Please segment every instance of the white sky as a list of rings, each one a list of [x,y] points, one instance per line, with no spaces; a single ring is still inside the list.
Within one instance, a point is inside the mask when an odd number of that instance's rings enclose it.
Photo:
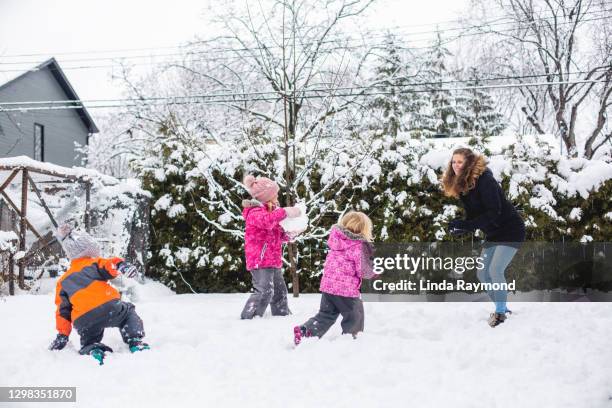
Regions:
[[[205,9],[209,3],[222,5],[223,1],[207,0],[176,0],[171,2],[155,0],[0,0],[0,84],[54,55],[82,100],[121,98],[121,88],[119,83],[110,80],[112,68],[69,69],[73,66],[112,65],[112,61],[69,61],[76,59],[116,56],[119,52],[110,52],[106,54],[80,54],[82,52],[169,47],[177,46],[191,39],[197,34],[206,35],[206,22]],[[423,25],[457,19],[469,0],[440,0],[420,1],[398,0],[379,0],[369,9],[365,23],[369,28],[378,29],[401,26],[403,32],[408,32],[432,30],[436,27]],[[131,55],[153,53],[176,52],[172,50],[159,49],[148,51],[132,51]],[[45,54],[33,56],[13,56],[23,54]],[[120,51],[125,55],[129,51]]]

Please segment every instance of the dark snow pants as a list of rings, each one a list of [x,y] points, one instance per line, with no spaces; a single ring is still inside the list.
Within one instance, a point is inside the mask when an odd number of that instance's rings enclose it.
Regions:
[[[359,332],[364,331],[364,311],[363,302],[358,298],[352,298],[323,293],[322,295],[319,312],[305,323],[303,325],[312,336],[322,337],[331,327],[336,321],[339,315],[342,315],[341,325],[343,334],[349,333],[355,336]]]
[[[258,269],[250,271],[252,276],[254,292],[247,301],[241,313],[241,319],[251,319],[256,315],[262,317],[268,305],[271,305],[271,312],[273,316],[283,316],[291,314],[289,309],[287,296],[288,290],[281,269],[269,268],[264,269]]]
[[[123,341],[127,343],[131,340],[135,340],[142,339],[145,334],[142,320],[135,311],[135,306],[131,303],[116,300],[106,303],[87,313],[76,320],[74,325],[80,337],[81,347],[80,354],[88,354],[94,348],[102,346],[107,347],[101,344],[105,328],[118,327],[120,331]]]

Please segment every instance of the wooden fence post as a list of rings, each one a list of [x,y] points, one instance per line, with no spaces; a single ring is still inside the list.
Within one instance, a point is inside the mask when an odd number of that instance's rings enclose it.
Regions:
[[[28,182],[28,171],[25,167],[22,170],[22,186],[21,203],[20,226],[19,247],[19,251],[25,253],[26,245],[26,236],[27,226],[26,222],[27,210]],[[19,267],[18,284],[21,289],[25,289],[25,263],[20,258],[19,263]]]
[[[8,271],[9,291],[9,295],[13,296],[15,294],[14,283],[14,263],[13,250],[9,251],[8,263]]]
[[[91,221],[90,219],[90,215],[91,207],[90,209],[91,191],[91,185],[89,181],[85,181],[86,205],[85,211],[84,218],[85,229],[87,233],[90,233],[90,225]]]

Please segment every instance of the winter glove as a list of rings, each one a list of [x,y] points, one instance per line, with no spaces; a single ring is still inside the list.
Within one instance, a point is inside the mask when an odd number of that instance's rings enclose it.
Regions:
[[[138,274],[138,270],[137,267],[124,261],[117,263],[117,270],[124,276],[129,278],[133,278]]]
[[[295,206],[293,207],[286,207],[284,208],[286,212],[288,218],[295,218],[300,216],[301,215],[301,211],[299,207]]]
[[[62,350],[66,345],[68,343],[69,337],[63,334],[57,334],[57,338],[53,341],[49,347],[49,350]]]
[[[448,228],[451,235],[461,235],[473,232],[473,230],[468,224],[465,220],[460,219],[456,219],[449,222]]]

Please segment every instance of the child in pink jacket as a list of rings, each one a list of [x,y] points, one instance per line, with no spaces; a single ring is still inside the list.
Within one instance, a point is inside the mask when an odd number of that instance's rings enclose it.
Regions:
[[[254,292],[247,301],[241,314],[241,319],[252,319],[255,315],[262,316],[270,303],[272,315],[281,316],[290,314],[287,297],[287,287],[282,274],[282,244],[291,238],[284,231],[279,223],[287,217],[291,218],[300,216],[301,212],[299,208],[295,207],[279,208],[278,203],[279,186],[274,181],[264,177],[256,178],[250,174],[244,178],[244,183],[254,200],[243,200],[243,216],[245,220],[245,248],[246,266],[252,277]]]
[[[372,223],[368,216],[360,212],[349,212],[341,218],[339,224],[332,227],[328,241],[329,251],[327,255],[320,285],[322,295],[319,312],[302,325],[294,327],[294,341],[297,346],[303,337],[317,336],[322,337],[336,321],[339,315],[342,315],[341,325],[343,334],[350,333],[354,337],[364,329],[364,313],[363,304],[360,298],[360,288],[362,279],[370,279],[377,275],[373,274],[371,257],[373,253],[372,242]]]

